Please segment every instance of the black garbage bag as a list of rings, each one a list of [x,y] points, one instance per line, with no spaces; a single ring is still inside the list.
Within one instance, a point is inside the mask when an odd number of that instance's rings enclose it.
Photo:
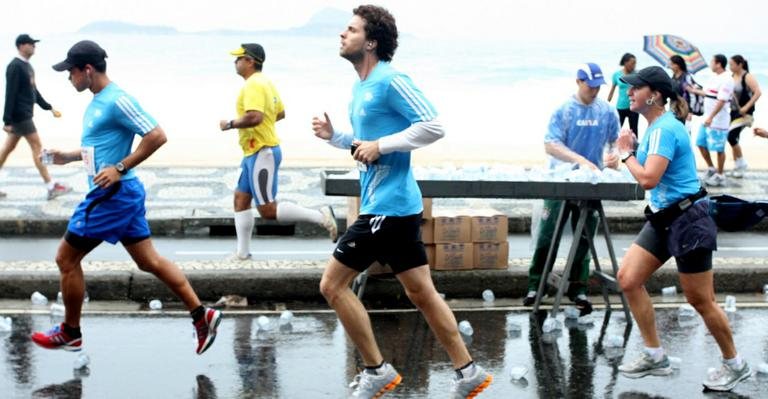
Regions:
[[[719,228],[726,231],[740,231],[748,229],[761,221],[768,213],[768,201],[747,201],[728,195],[710,196],[710,214]]]

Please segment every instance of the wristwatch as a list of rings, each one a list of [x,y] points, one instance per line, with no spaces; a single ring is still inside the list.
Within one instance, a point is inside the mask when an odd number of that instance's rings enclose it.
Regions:
[[[625,152],[621,153],[620,158],[621,156],[621,162],[624,163],[631,157],[635,156],[636,155],[635,151],[631,151],[629,152]]]
[[[226,129],[229,130],[234,128],[234,120],[230,120],[230,122],[229,120],[226,126]]]
[[[117,162],[119,163],[115,164],[115,168],[121,175],[125,175],[128,171],[129,170],[123,162]]]

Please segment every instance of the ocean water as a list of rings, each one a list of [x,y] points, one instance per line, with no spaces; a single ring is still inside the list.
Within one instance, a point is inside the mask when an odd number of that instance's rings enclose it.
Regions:
[[[35,120],[47,148],[72,148],[78,146],[83,112],[91,97],[90,93],[76,93],[68,82],[66,73],[56,73],[49,67],[64,58],[67,50],[76,41],[87,38],[99,42],[108,52],[108,75],[136,98],[159,122],[169,136],[169,143],[148,162],[157,165],[237,165],[241,156],[234,131],[220,132],[217,121],[234,117],[234,103],[243,79],[234,73],[234,58],[227,53],[243,42],[259,42],[265,46],[267,57],[264,72],[273,79],[286,105],[286,119],[278,123],[278,133],[282,140],[285,165],[351,165],[348,153],[334,149],[314,137],[310,128],[312,117],[327,111],[336,129],[349,129],[347,110],[352,85],[358,77],[349,63],[338,56],[339,38],[278,35],[274,34],[251,36],[200,34],[157,35],[103,35],[86,37],[78,34],[63,34],[51,37],[42,37],[32,62],[36,70],[38,86],[46,99],[65,115],[57,120],[38,108]],[[404,35],[392,64],[409,75],[435,105],[447,130],[446,138],[414,154],[414,161],[421,164],[456,164],[509,163],[521,165],[543,165],[545,158],[542,139],[552,111],[576,91],[575,70],[581,62],[597,62],[608,77],[618,68],[619,57],[626,51],[636,54],[639,68],[658,64],[642,51],[642,38],[630,43],[523,42],[482,40],[444,41]],[[728,56],[739,53],[747,58],[762,87],[768,88],[768,51],[758,47],[743,47],[737,44],[697,44],[708,59],[718,51]],[[767,144],[744,133],[745,148],[748,159],[765,150]],[[8,164],[29,165],[28,158],[14,154]],[[16,54],[12,45],[1,53],[7,61]],[[711,72],[704,70],[695,75],[703,83]],[[611,86],[604,86],[599,95],[605,99]],[[756,118],[760,124],[763,108],[759,102]],[[13,37],[0,37],[1,43],[13,43]]]

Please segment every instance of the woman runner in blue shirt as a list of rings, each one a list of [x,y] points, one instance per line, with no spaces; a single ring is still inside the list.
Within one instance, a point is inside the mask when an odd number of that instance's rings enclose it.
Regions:
[[[727,316],[715,301],[712,266],[712,251],[716,249],[717,228],[708,213],[709,205],[705,191],[701,189],[696,174],[695,160],[688,133],[676,116],[684,119],[688,111],[686,102],[674,92],[670,78],[661,67],[653,66],[622,78],[629,86],[630,107],[648,121],[647,133],[636,148],[636,138],[627,130],[622,130],[617,143],[624,163],[643,188],[651,191],[650,203],[646,210],[647,222],[623,258],[617,279],[626,296],[641,333],[645,346],[643,353],[638,359],[620,366],[619,371],[629,378],[639,378],[648,375],[669,375],[672,371],[669,360],[662,347],[656,330],[653,304],[644,286],[649,277],[671,257],[675,257],[681,285],[687,300],[703,318],[708,329],[719,345],[724,362],[718,371],[710,374],[703,384],[709,390],[728,391],[751,375],[750,366],[737,354]],[[665,108],[668,98],[674,111],[668,113]]]

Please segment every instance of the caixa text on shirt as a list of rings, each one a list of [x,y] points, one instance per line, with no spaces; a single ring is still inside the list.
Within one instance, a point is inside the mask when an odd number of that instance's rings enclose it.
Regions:
[[[595,119],[581,119],[576,121],[576,125],[581,127],[582,126],[599,126],[599,121]]]

